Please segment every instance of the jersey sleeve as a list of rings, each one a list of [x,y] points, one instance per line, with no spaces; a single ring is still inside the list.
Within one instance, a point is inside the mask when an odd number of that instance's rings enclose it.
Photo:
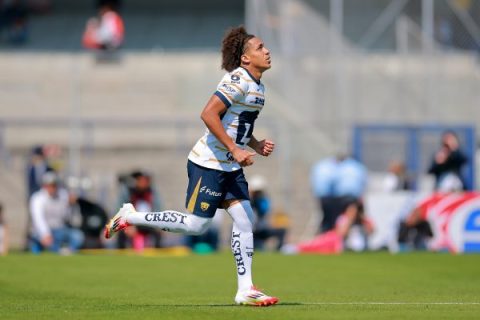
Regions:
[[[240,75],[236,74],[226,74],[222,80],[217,87],[215,95],[220,98],[228,109],[232,104],[237,103],[244,100],[247,92],[248,92],[248,84]]]

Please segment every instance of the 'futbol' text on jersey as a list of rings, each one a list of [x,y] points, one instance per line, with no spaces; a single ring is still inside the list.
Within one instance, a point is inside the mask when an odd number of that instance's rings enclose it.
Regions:
[[[204,186],[200,188],[200,193],[206,192],[205,193],[211,196],[218,197],[222,196],[222,192],[218,192],[210,189],[205,186]]]

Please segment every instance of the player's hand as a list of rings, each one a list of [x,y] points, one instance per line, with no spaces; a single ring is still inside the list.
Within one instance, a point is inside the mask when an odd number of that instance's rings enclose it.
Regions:
[[[258,143],[256,146],[255,151],[259,154],[263,156],[269,156],[273,151],[275,146],[274,142],[270,140],[264,139],[265,140],[258,141]]]
[[[253,156],[257,154],[240,148],[236,148],[233,152],[232,150],[232,155],[237,162],[243,167],[249,166],[253,164],[254,162]]]

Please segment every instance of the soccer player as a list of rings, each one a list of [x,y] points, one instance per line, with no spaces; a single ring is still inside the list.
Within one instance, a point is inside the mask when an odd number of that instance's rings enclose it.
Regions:
[[[264,104],[264,86],[260,81],[263,73],[271,67],[270,53],[260,38],[247,33],[243,26],[228,30],[222,42],[222,66],[227,72],[201,113],[201,118],[207,126],[206,132],[197,142],[189,154],[187,168],[189,180],[187,191],[186,206],[188,213],[169,210],[160,212],[137,212],[131,204],[125,204],[105,227],[105,237],[110,238],[117,232],[131,225],[140,226],[152,226],[168,231],[194,235],[201,234],[206,231],[217,209],[224,208],[233,219],[231,246],[237,268],[238,286],[235,303],[245,305],[267,306],[277,304],[278,299],[264,294],[253,285],[251,268],[253,252],[253,237],[252,228],[254,216],[249,199],[248,186],[242,167],[253,165],[255,153],[268,157],[273,152],[274,144],[271,140],[258,140],[253,136],[254,123]],[[256,152],[246,150],[247,145]]]

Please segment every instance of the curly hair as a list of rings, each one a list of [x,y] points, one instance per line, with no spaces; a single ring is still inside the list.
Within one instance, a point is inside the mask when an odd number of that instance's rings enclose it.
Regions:
[[[222,68],[229,72],[230,72],[237,68],[241,65],[241,57],[245,50],[245,46],[247,42],[256,36],[248,33],[242,24],[241,26],[234,28],[229,29],[226,33],[224,38],[222,42]]]

